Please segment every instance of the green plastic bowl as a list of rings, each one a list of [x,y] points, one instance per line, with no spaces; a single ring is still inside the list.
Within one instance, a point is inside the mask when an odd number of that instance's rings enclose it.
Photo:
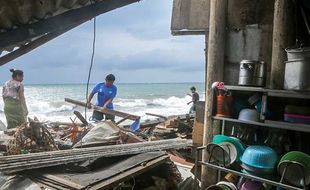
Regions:
[[[236,148],[237,152],[237,161],[240,161],[241,155],[242,157],[244,150],[245,152],[245,148],[237,139],[223,135],[215,135],[213,138],[213,143],[216,144],[220,144],[224,142],[229,142],[233,144]]]
[[[284,161],[292,161],[297,162],[303,164],[309,171],[310,169],[310,156],[308,154],[298,151],[293,151],[286,153],[281,159],[279,163],[283,162]]]
[[[302,179],[303,178],[302,174],[304,171],[306,180],[305,184],[308,185],[310,184],[310,156],[302,152],[296,151],[291,151],[293,152],[289,152],[282,157],[278,165],[278,171],[281,176],[286,166],[288,165],[287,170],[284,179],[290,183],[296,186],[303,186]],[[299,164],[305,167],[303,171],[298,165]],[[297,164],[293,164],[287,165],[290,163],[295,163]]]

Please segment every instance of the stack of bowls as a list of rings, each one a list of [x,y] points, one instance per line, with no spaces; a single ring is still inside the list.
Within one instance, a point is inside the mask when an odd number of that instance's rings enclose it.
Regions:
[[[242,162],[241,166],[244,170],[245,173],[263,175],[269,175],[274,173],[276,165],[278,161],[278,157],[275,151],[272,149],[266,146],[249,146],[244,152],[242,156],[241,161]]]
[[[221,142],[223,143],[215,144],[211,143],[207,145],[207,150],[208,152],[217,163],[226,166],[228,166],[234,163],[237,159],[237,150],[233,143],[227,142]]]
[[[286,167],[286,172],[284,176],[283,177],[287,182],[295,186],[302,187],[305,185],[309,185],[310,183],[310,156],[302,152],[297,151],[293,151],[284,155],[281,159],[278,166],[278,171],[281,177]],[[305,183],[304,181],[305,178]]]
[[[213,159],[223,165],[228,166],[234,163],[235,162],[239,162],[242,155],[245,149],[244,145],[237,139],[223,135],[217,135],[213,137],[213,142],[207,146],[207,150],[209,154],[213,153],[212,154]],[[225,160],[225,163],[223,163],[223,160]]]

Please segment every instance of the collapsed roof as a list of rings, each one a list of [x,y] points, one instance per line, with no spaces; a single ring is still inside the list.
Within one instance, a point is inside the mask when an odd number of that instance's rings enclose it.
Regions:
[[[47,0],[2,0],[0,3],[0,56],[0,66],[20,56],[53,39],[60,35],[85,22],[99,15],[127,5],[138,1],[140,0]]]

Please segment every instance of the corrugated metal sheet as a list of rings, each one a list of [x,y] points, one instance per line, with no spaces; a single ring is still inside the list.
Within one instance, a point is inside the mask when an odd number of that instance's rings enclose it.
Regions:
[[[90,3],[90,0],[0,0],[0,32],[5,32],[8,30],[20,27],[22,25],[33,23],[46,18],[60,14],[68,10],[81,7],[86,5]]]
[[[121,7],[140,1],[141,0],[0,0],[0,56],[0,66],[20,56],[29,52],[43,44],[53,39],[79,25],[88,21],[94,17]],[[7,54],[2,54],[2,52],[11,52]]]
[[[139,1],[140,0],[0,0],[0,56],[0,66],[28,52],[49,41],[96,16]],[[9,51],[11,53],[4,54]]]
[[[103,0],[0,0],[0,33],[5,33],[23,26],[44,20],[51,17],[58,15],[70,10],[80,8],[89,5],[90,3],[94,3]],[[38,36],[29,40],[14,44],[14,43],[10,46],[4,49],[0,49],[0,56],[4,52],[10,52],[17,48],[22,46],[40,37]]]

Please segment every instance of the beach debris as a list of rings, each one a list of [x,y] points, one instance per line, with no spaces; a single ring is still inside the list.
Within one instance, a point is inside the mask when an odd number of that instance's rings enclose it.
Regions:
[[[142,153],[162,150],[177,149],[181,149],[186,148],[192,145],[192,141],[183,139],[171,139],[167,140],[163,140],[146,142],[141,142],[129,144],[102,146],[95,147],[66,150],[51,151],[36,153],[16,155],[12,156],[6,156],[0,157],[0,171],[5,174],[9,174],[37,168],[42,168],[52,166],[81,162],[90,159],[105,157],[109,157],[125,155],[132,155]]]
[[[51,134],[50,133],[47,129],[45,124],[39,122],[31,119],[29,119],[29,122],[23,124],[17,128],[15,133],[13,137],[13,139],[9,140],[7,147],[7,154],[10,155],[14,155],[31,153],[49,151],[57,150],[58,149]]]
[[[140,127],[140,116],[135,116],[137,115],[130,114],[123,112],[118,111],[109,109],[91,104],[91,109],[106,114],[117,116],[123,118],[123,119],[118,122],[118,124],[124,121],[129,119],[134,121],[130,126],[130,130],[133,132],[137,131]],[[86,107],[87,107],[87,104],[83,102],[67,98],[65,98],[65,101],[79,106]],[[83,123],[88,122],[84,119],[85,121],[82,120]],[[79,115],[78,117],[80,118]]]
[[[111,121],[103,121],[105,122],[100,122],[98,123],[92,128],[89,131],[82,139],[73,146],[73,148],[82,147],[87,147],[90,145],[96,145],[115,144],[119,141],[120,135],[120,129]]]
[[[148,187],[153,186],[163,190],[172,188],[166,188],[172,184],[168,184],[167,176],[174,176],[173,171],[166,165],[169,165],[169,158],[165,152],[148,152],[123,158],[117,157],[112,159],[108,158],[101,159],[94,162],[89,166],[92,172],[86,172],[78,173],[74,172],[68,173],[65,168],[61,169],[41,170],[37,171],[25,172],[25,175],[32,179],[32,180],[46,188],[57,189],[111,189],[122,189],[126,188],[135,189],[143,189],[139,187],[145,186]]]

